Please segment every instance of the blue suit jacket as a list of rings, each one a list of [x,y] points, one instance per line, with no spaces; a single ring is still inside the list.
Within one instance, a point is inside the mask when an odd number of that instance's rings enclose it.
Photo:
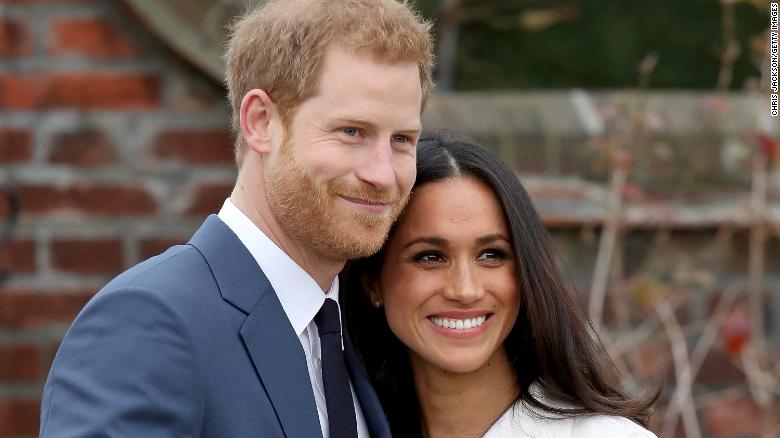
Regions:
[[[40,437],[124,437],[143,438],[170,437],[321,437],[321,431],[303,349],[269,281],[236,235],[215,215],[208,218],[189,243],[171,249],[124,272],[99,291],[77,317],[65,337],[56,356],[43,392]],[[372,436],[389,437],[390,431],[380,405],[346,336],[345,351],[352,382]]]

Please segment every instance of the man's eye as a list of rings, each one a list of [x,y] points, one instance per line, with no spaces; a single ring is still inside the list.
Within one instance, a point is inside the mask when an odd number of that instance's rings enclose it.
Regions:
[[[406,135],[396,134],[398,135],[393,135],[392,139],[394,142],[403,143],[407,142],[410,140],[409,139]]]
[[[353,127],[346,127],[341,130],[348,136],[352,137],[356,137],[359,132],[358,129]]]

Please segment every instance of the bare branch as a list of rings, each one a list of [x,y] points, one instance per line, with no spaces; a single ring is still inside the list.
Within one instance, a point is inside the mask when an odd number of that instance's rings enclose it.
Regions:
[[[679,387],[686,387],[685,394],[691,394],[692,377],[688,355],[688,349],[686,341],[673,310],[667,301],[662,300],[657,303],[656,310],[661,320],[671,345],[677,385]],[[689,395],[677,402],[682,406],[682,419],[687,438],[701,438],[701,432],[693,403]],[[667,417],[661,436],[673,436],[676,421],[670,421]]]
[[[728,310],[730,309],[741,287],[736,283],[732,283],[725,291],[720,299],[712,316],[706,324],[689,360],[690,374],[690,383],[694,381],[703,362],[710,350],[719,333],[719,330],[726,318]],[[678,385],[675,389],[668,407],[665,413],[664,424],[675,424],[683,402],[691,396],[690,391],[692,386]]]

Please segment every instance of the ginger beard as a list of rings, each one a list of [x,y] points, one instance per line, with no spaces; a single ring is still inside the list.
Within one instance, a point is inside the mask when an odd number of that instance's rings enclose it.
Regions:
[[[277,163],[265,172],[267,195],[272,212],[283,231],[296,242],[305,242],[305,246],[324,258],[331,260],[349,260],[368,256],[377,252],[386,240],[390,228],[408,201],[408,193],[404,196],[397,185],[391,192],[382,191],[370,186],[355,187],[342,180],[331,180],[323,187],[316,184],[314,180],[295,159],[292,140],[286,134],[281,145]],[[367,214],[350,209],[339,195],[391,205],[388,211],[382,214]]]

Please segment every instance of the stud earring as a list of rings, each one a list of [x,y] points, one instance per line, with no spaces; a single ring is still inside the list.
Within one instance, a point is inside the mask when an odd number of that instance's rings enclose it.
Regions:
[[[376,299],[375,298],[372,302],[373,306],[378,309],[382,306],[382,304],[380,300]]]

